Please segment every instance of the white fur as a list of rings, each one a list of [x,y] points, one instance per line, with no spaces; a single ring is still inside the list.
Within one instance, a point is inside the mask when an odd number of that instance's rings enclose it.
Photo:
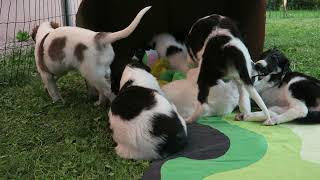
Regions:
[[[156,35],[151,42],[151,43],[155,43],[155,49],[158,53],[160,58],[165,58],[167,59],[169,63],[171,68],[177,70],[181,71],[185,73],[189,70],[188,65],[188,63],[187,50],[185,45],[179,42],[171,35],[167,33],[161,33],[163,34]],[[182,51],[173,55],[167,57],[166,55],[167,49],[170,46],[174,46],[182,49]]]
[[[155,77],[151,74],[144,70],[137,68],[133,68],[129,66],[126,66],[121,78],[120,83],[120,88],[129,80],[133,80],[133,85],[136,85],[142,87],[149,88],[155,90],[161,94],[163,94],[163,93]]]
[[[240,97],[239,102],[240,110],[242,114],[249,114],[251,111],[250,103],[249,96],[255,101],[265,114],[268,120],[270,120],[270,115],[268,110],[265,104],[260,96],[254,87],[252,86],[245,85],[240,78],[239,74],[233,65],[228,68],[228,74],[223,78],[229,80],[231,79],[235,81],[238,87]],[[212,32],[207,38],[201,50],[197,54],[197,58],[199,62],[199,68],[202,64],[202,58],[205,48],[206,50],[207,43],[212,37],[220,35],[225,35],[231,37],[231,40],[223,47],[233,46],[239,49],[242,53],[245,58],[246,63],[246,67],[249,73],[250,78],[253,74],[252,65],[252,60],[250,54],[248,50],[241,40],[235,37],[231,34],[229,30],[225,29],[215,28]],[[200,106],[202,105],[198,102],[195,112],[188,118],[187,117],[187,122],[193,122],[201,115],[205,108]]]
[[[120,157],[130,159],[144,159],[149,160],[161,158],[161,157],[156,150],[159,144],[163,142],[163,137],[156,137],[150,133],[152,127],[152,123],[151,121],[154,115],[160,114],[164,114],[169,116],[172,111],[176,112],[181,123],[184,128],[185,133],[187,133],[186,125],[184,120],[178,113],[175,106],[169,102],[162,94],[162,92],[155,78],[149,73],[141,69],[136,68],[128,66],[126,66],[121,79],[121,89],[128,80],[133,80],[133,85],[147,88],[155,90],[154,95],[156,101],[156,105],[150,109],[144,110],[137,116],[133,119],[125,120],[118,116],[113,114],[111,109],[109,112],[109,117],[110,127],[113,131],[113,138],[117,144],[117,147],[115,148],[116,152]]]
[[[260,112],[248,114],[244,119],[248,121],[264,121],[264,125],[273,125],[288,122],[298,118],[302,118],[308,115],[308,108],[304,102],[300,100],[293,97],[292,96],[289,88],[291,84],[301,81],[306,79],[303,77],[296,77],[292,79],[286,84],[280,88],[272,83],[268,82],[270,75],[268,75],[261,80],[256,82],[255,86],[259,87],[258,90],[267,106],[270,107],[269,110],[272,116],[270,120],[265,121],[265,115]],[[309,110],[316,111],[320,108],[320,102],[318,106]]]
[[[74,69],[79,70],[80,74],[89,82],[87,83],[97,89],[99,93],[99,100],[94,104],[98,105],[104,102],[107,97],[113,99],[113,95],[111,91],[110,78],[111,73],[110,66],[114,58],[114,52],[111,43],[122,38],[129,36],[137,26],[143,16],[151,7],[146,7],[139,12],[136,17],[128,27],[123,30],[113,33],[109,33],[99,40],[98,42],[102,44],[101,49],[97,48],[97,40],[95,38],[97,32],[77,27],[60,27],[56,29],[52,28],[49,22],[42,23],[39,27],[36,36],[35,56],[38,72],[39,72],[46,89],[47,89],[54,102],[60,100],[64,101],[60,94],[55,81],[61,76],[67,72]],[[55,38],[66,37],[66,43],[63,52],[66,56],[64,58],[58,61],[52,60],[48,53],[50,45]],[[38,55],[40,42],[41,42],[47,33],[48,35],[43,44],[44,52],[44,60],[43,64],[47,67],[49,72],[44,71],[40,68]],[[83,51],[83,59],[81,63],[75,55],[75,47],[80,43],[85,45],[87,49]]]
[[[183,118],[190,117],[196,108],[197,100],[198,88],[196,84],[197,78],[198,78],[199,68],[189,70],[188,74],[186,79],[174,81],[163,86],[162,89],[165,94],[170,101],[175,104],[179,112]],[[207,105],[204,110],[203,115],[206,116],[215,116],[227,114],[232,112],[237,105],[239,100],[239,93],[236,85],[234,81],[225,82],[219,79],[218,85],[210,88]]]

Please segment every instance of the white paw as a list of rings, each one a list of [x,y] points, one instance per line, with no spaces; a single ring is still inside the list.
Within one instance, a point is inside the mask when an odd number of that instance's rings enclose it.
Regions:
[[[122,145],[117,145],[115,149],[117,155],[121,157],[121,158],[130,159],[131,159],[130,153],[128,149]]]
[[[95,102],[94,105],[95,106],[100,106],[101,104],[101,102],[99,100]]]
[[[244,113],[240,113],[236,115],[234,119],[237,121],[244,121],[245,119],[245,114]]]
[[[54,104],[58,102],[60,99],[59,97],[53,97],[52,100]]]
[[[272,119],[268,119],[262,123],[264,124],[262,125],[268,126],[272,126],[277,124],[277,121],[273,118]]]

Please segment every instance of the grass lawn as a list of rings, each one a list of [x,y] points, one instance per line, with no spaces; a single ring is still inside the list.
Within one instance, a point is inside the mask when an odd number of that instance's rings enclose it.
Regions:
[[[58,178],[69,179],[73,178],[86,179],[139,179],[149,162],[125,160],[117,157],[114,151],[114,145],[106,119],[107,108],[93,106],[93,101],[87,98],[84,81],[76,73],[72,73],[58,81],[62,95],[67,102],[65,105],[59,104],[54,105],[50,104],[51,100],[45,92],[37,74],[25,79],[17,86],[0,86],[0,179],[49,179]],[[292,66],[298,71],[320,78],[320,17],[306,11],[297,17],[292,14],[285,18],[277,16],[267,16],[266,48],[277,47],[284,51],[292,61]]]

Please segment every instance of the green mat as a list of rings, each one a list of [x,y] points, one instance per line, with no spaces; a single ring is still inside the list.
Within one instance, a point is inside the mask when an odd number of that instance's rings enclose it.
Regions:
[[[195,160],[183,157],[172,159],[165,162],[161,168],[161,179],[166,180],[170,180],[181,179],[185,180],[214,179],[224,180],[241,179],[251,179],[268,180],[272,179],[291,180],[311,180],[320,178],[320,164],[319,160],[320,153],[320,143],[318,140],[320,133],[320,125],[301,126],[301,131],[299,125],[283,125],[268,127],[255,122],[242,122],[234,121],[232,115],[221,118],[211,117],[201,119],[199,123],[209,126],[218,130],[227,136],[230,140],[230,146],[227,152],[222,156],[215,159],[201,160]],[[303,142],[308,142],[310,147],[304,147],[304,152],[301,151]],[[303,136],[304,132],[308,132],[308,127],[310,130],[308,136]],[[306,155],[309,152],[313,152],[311,157]],[[313,142],[319,146],[312,146]]]

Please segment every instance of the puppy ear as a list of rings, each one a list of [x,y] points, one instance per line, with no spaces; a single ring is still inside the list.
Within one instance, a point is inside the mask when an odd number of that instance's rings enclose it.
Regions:
[[[290,67],[290,63],[288,59],[287,58],[283,68],[283,73],[293,72],[292,71]]]
[[[279,56],[280,60],[280,64],[282,68],[282,73],[284,74],[288,72],[291,72],[290,66],[290,62],[288,58],[279,50],[277,48],[278,53],[279,51],[280,57]]]
[[[36,35],[39,28],[39,25],[35,26],[32,30],[32,31],[31,35],[33,40],[36,41]]]
[[[51,27],[54,29],[58,28],[59,27],[61,26],[57,23],[55,22],[50,22]]]
[[[271,53],[274,49],[269,49],[265,51],[261,54],[259,59],[261,60],[265,59],[267,55]]]

